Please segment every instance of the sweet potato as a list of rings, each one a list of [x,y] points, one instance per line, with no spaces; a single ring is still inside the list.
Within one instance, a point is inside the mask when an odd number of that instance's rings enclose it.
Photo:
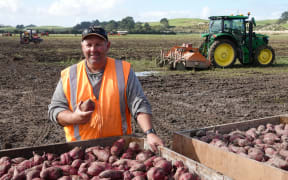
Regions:
[[[100,178],[109,178],[113,180],[114,179],[123,179],[123,171],[117,170],[104,170],[106,171],[102,171],[99,175]]]
[[[251,138],[256,139],[258,137],[258,133],[256,128],[251,128],[245,132],[245,135],[248,136],[253,137]]]
[[[263,142],[267,144],[270,144],[271,145],[280,140],[280,139],[276,134],[272,133],[266,133],[263,138]]]
[[[231,144],[228,146],[229,150],[229,151],[239,154],[241,152],[242,153],[246,153],[246,151],[244,147],[239,147],[232,144]]]
[[[260,150],[257,148],[250,148],[248,151],[248,157],[255,160],[260,161],[262,161],[264,158],[264,152]]]
[[[18,164],[27,159],[24,158],[22,157],[19,157],[11,159],[11,162],[14,164]]]
[[[57,166],[55,167],[61,168],[62,172],[63,175],[66,176],[73,175],[77,175],[78,173],[77,174],[77,169],[69,165],[63,165],[61,166]]]
[[[25,170],[26,169],[28,169],[32,167],[33,166],[33,162],[29,160],[25,160],[23,161],[16,166],[18,171],[21,172]]]
[[[129,149],[136,153],[136,154],[140,152],[141,150],[140,146],[137,142],[133,141],[129,143],[128,148]]]
[[[154,155],[154,153],[153,153],[149,150],[145,150],[141,152],[136,155],[136,160],[140,162],[143,162]]]
[[[151,167],[147,173],[147,176],[148,180],[164,180],[165,178],[165,171],[164,173],[163,169],[156,167],[152,167],[152,169]]]
[[[146,177],[146,173],[142,171],[134,171],[132,172],[133,176],[137,177],[135,176],[141,176]]]
[[[279,154],[283,156],[284,158],[288,158],[288,150],[282,149],[280,149],[279,152]]]
[[[274,127],[276,134],[280,136],[285,135],[287,136],[288,134],[288,129],[284,129],[285,125],[283,124],[278,124],[274,126]]]
[[[71,163],[72,162],[72,158],[70,157],[69,153],[66,152],[66,153],[61,154],[60,156],[60,160],[62,164],[63,165],[67,165]]]
[[[77,146],[73,148],[73,149],[68,152],[69,155],[73,160],[78,159],[83,159],[84,157],[84,153],[85,153],[83,149],[80,147]]]
[[[92,162],[97,160],[97,157],[93,154],[94,153],[90,151],[85,153],[85,158],[84,158],[86,162]]]
[[[10,161],[11,161],[10,157],[4,156],[0,158],[0,166],[3,162]]]
[[[63,175],[63,172],[61,168],[57,167],[47,167],[49,168],[42,169],[42,171],[40,173],[40,177],[46,180],[52,180],[57,179]]]
[[[11,180],[13,175],[14,174],[5,173],[7,174],[2,175],[0,178],[0,180]]]
[[[41,156],[34,152],[33,153],[33,159],[32,157],[33,166],[38,165],[43,163],[45,159]]]
[[[74,168],[78,169],[80,166],[84,161],[80,159],[76,159],[72,162],[71,166]]]
[[[136,163],[138,164],[134,164],[129,170],[130,171],[141,171],[145,172],[146,170],[146,166],[142,163]]]
[[[265,155],[269,157],[272,157],[277,154],[277,150],[275,148],[271,147],[267,147],[266,149],[265,147]]]
[[[131,179],[133,180],[145,180],[147,179],[143,176],[135,176],[135,177]]]
[[[121,159],[134,159],[134,155],[135,157],[134,153],[128,152],[124,153],[123,153],[121,157]]]
[[[184,163],[182,162],[184,161],[178,160],[173,162],[173,167],[177,168],[176,169],[181,167],[185,167]]]
[[[111,154],[116,156],[119,157],[119,155],[123,153],[125,144],[125,139],[121,138],[120,139],[114,142],[110,150],[110,152]]]
[[[85,180],[89,180],[90,179],[88,175],[86,173],[82,172],[79,173],[78,171],[78,177],[79,175],[80,179]]]
[[[43,155],[44,159],[49,160],[47,161],[52,161],[56,159],[57,155],[52,153],[44,153]]]
[[[134,176],[131,172],[127,170],[128,171],[124,171],[123,176],[123,180],[131,180]]]
[[[34,178],[40,177],[40,174],[41,170],[40,170],[34,169],[36,170],[31,170],[26,173],[26,180],[32,180]]]
[[[4,161],[0,164],[0,177],[8,172],[8,171],[11,166],[11,162],[8,160]]]
[[[92,162],[88,169],[87,170],[87,174],[93,176],[98,176],[101,172],[105,170],[105,165],[102,165],[96,162]]]
[[[118,157],[114,155],[113,155],[109,157],[108,162],[112,164],[118,160]]]
[[[93,149],[92,151],[95,156],[96,156],[99,161],[108,162],[110,155],[110,151],[106,149]]]
[[[157,156],[153,156],[151,157],[145,161],[144,162],[145,165],[147,170],[149,170],[152,166],[153,168],[153,163],[155,158],[157,158]]]
[[[175,173],[173,177],[174,177],[175,180],[178,180],[181,175],[189,171],[187,167],[181,167],[177,168]]]
[[[90,99],[89,99],[85,101],[80,105],[80,110],[85,112],[88,111],[94,111],[95,107],[95,105],[94,101],[93,101]]]
[[[197,178],[199,177],[195,174],[191,174],[193,173],[186,172],[186,173],[181,174],[179,178],[179,180],[197,180],[201,178]]]
[[[63,176],[59,178],[57,179],[59,180],[71,180],[73,179],[69,176]]]
[[[18,168],[14,168],[13,177],[12,175],[12,180],[25,180],[26,179],[25,172],[23,171],[21,172],[16,169]]]
[[[163,170],[165,174],[166,175],[170,174],[172,169],[172,163],[170,161],[164,160],[159,160],[161,161],[157,161],[154,165],[155,167],[159,167],[159,168],[163,169]]]

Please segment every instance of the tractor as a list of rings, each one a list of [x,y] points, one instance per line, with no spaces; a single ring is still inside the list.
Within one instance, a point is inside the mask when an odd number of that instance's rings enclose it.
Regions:
[[[44,40],[40,38],[37,33],[34,33],[32,29],[27,29],[26,31],[22,32],[20,32],[20,44],[29,44],[31,42],[35,42],[33,43],[38,44]]]
[[[166,53],[161,52],[161,58],[160,65],[169,64],[171,69],[198,68],[204,69],[210,67],[210,65],[215,67],[226,68],[233,66],[237,58],[241,64],[246,65],[268,66],[274,63],[275,57],[275,53],[272,47],[268,45],[269,38],[267,35],[257,34],[253,31],[253,27],[256,26],[255,19],[250,17],[250,12],[247,16],[240,15],[222,16],[213,16],[209,17],[210,21],[209,26],[209,32],[201,35],[205,39],[199,48],[195,48],[191,51],[187,46],[173,47]],[[202,61],[204,56],[207,61]],[[204,62],[206,63],[199,63]]]

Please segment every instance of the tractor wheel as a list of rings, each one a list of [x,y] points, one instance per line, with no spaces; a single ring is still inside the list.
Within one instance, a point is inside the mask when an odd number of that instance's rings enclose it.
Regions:
[[[23,44],[29,44],[29,38],[23,38]]]
[[[176,62],[174,66],[175,66],[174,69],[179,71],[183,70],[187,70],[186,69],[184,62],[180,61],[178,62]]]
[[[211,59],[211,61],[216,67],[225,68],[232,66],[235,62],[236,58],[236,49],[234,43],[229,40],[216,40],[211,46],[209,52],[209,56]]]
[[[264,66],[268,66],[272,64],[274,62],[275,58],[275,53],[273,48],[269,46],[268,46],[264,45],[266,46],[261,46],[256,49],[255,55],[254,57],[256,66],[257,65]]]

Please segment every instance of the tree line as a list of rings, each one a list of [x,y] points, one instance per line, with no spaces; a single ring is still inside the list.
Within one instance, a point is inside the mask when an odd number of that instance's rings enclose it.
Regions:
[[[129,33],[138,34],[155,34],[166,33],[164,34],[170,33],[174,33],[174,32],[170,30],[169,22],[167,18],[162,18],[160,21],[160,25],[152,26],[149,25],[149,23],[135,22],[133,18],[134,17],[128,16],[119,21],[112,20],[108,21],[100,22],[99,20],[89,21],[85,21],[80,23],[76,25],[72,28],[73,33],[81,32],[86,28],[87,28],[92,25],[100,26],[104,28],[107,32],[114,33],[117,31],[128,31]]]

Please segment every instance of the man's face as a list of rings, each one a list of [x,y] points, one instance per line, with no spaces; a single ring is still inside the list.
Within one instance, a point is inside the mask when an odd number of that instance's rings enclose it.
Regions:
[[[103,39],[97,36],[88,36],[88,37],[84,39],[81,43],[82,49],[83,55],[84,53],[85,58],[89,64],[93,65],[93,64],[95,65],[104,63],[106,60],[106,56],[108,51],[110,47],[110,42]]]

